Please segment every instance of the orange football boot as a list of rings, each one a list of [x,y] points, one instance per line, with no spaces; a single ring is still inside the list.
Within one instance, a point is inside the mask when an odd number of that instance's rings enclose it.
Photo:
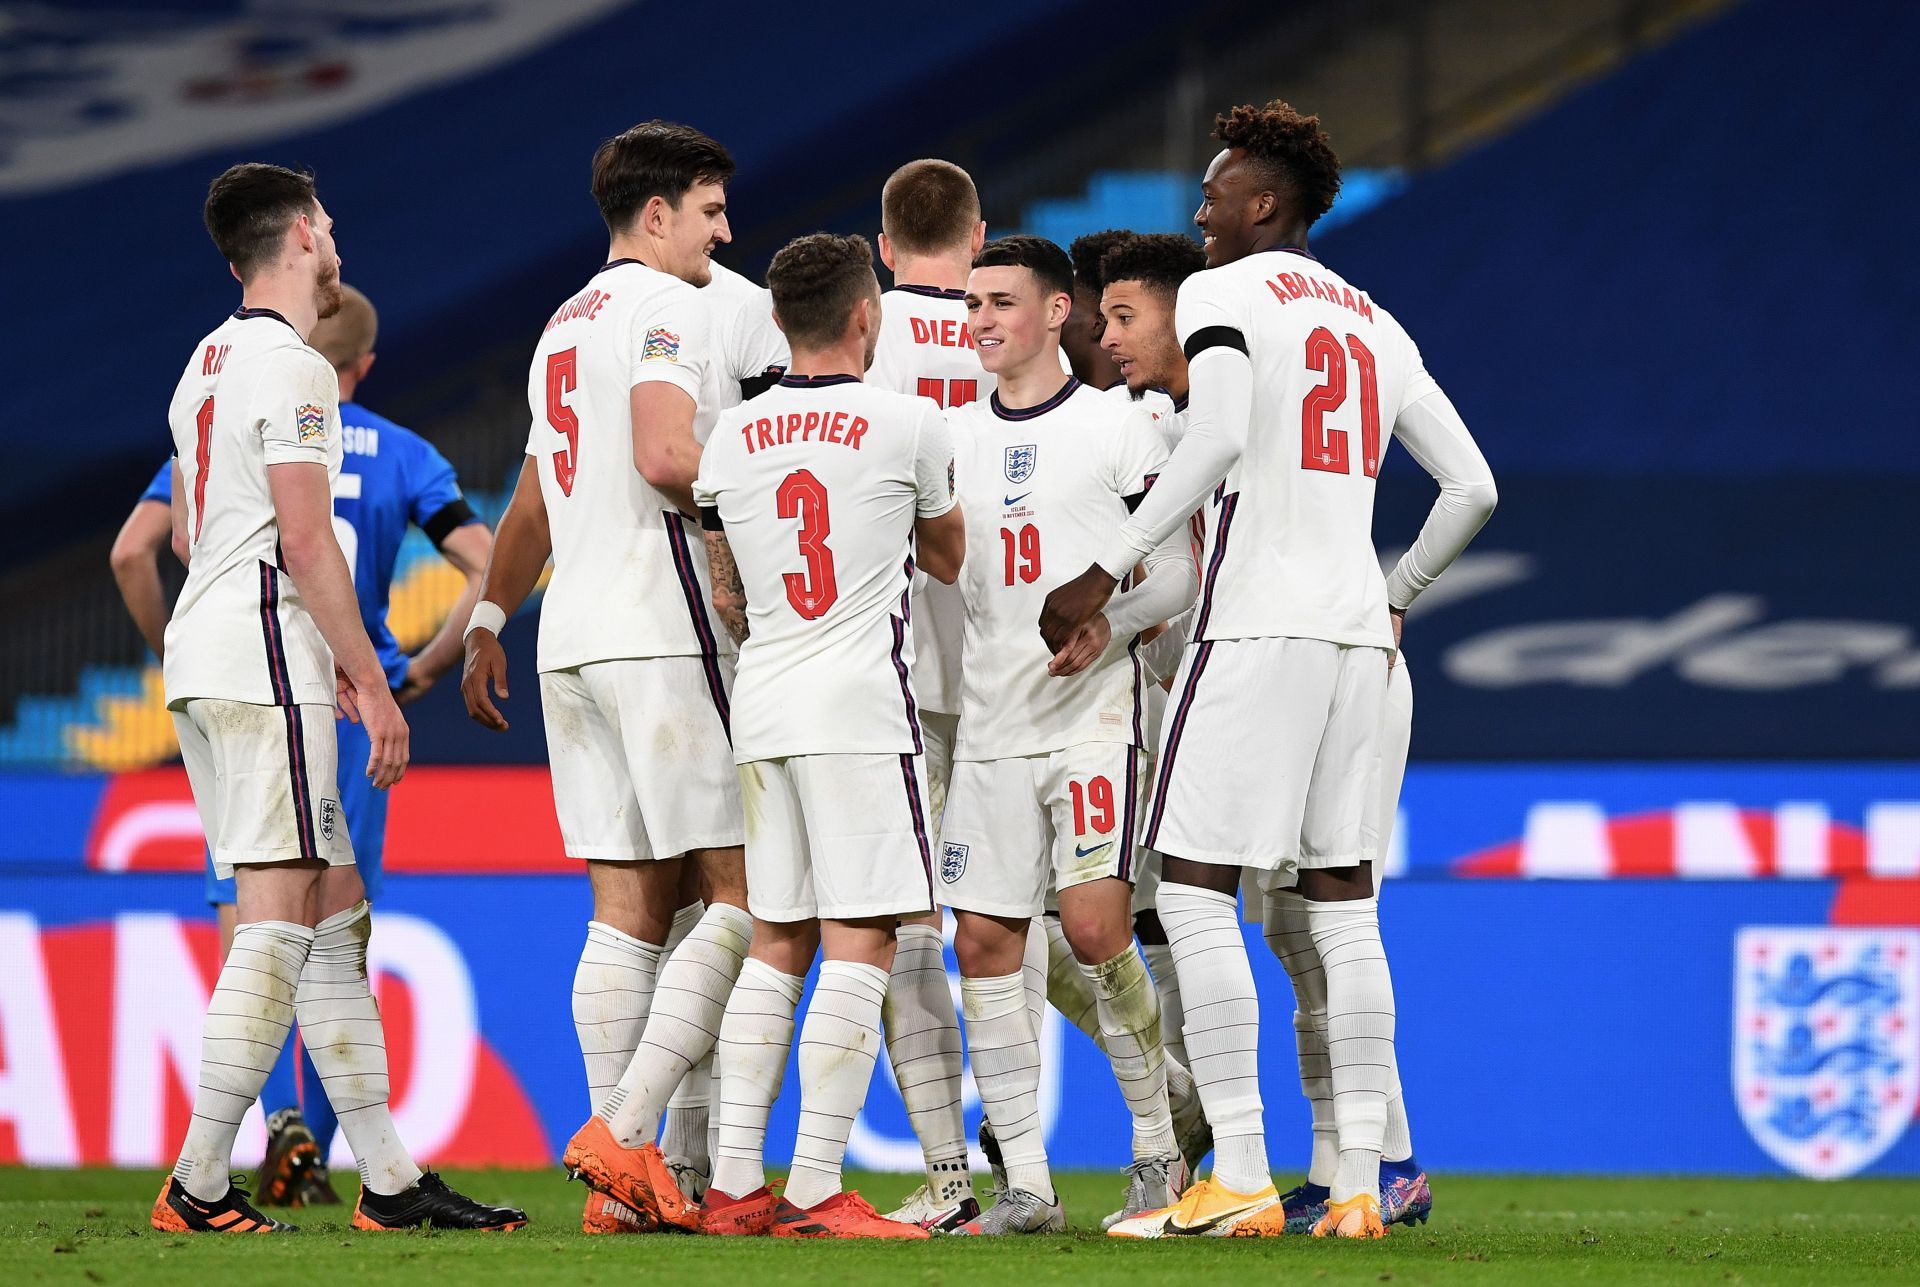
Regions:
[[[1332,1237],[1366,1239],[1378,1239],[1386,1237],[1386,1227],[1381,1219],[1378,1200],[1372,1194],[1360,1194],[1343,1202],[1328,1204],[1326,1214],[1314,1225],[1312,1232],[1315,1237]]]
[[[771,1233],[776,1237],[919,1240],[929,1239],[932,1235],[917,1226],[887,1219],[881,1215],[854,1190],[834,1195],[807,1209],[797,1208],[783,1198],[779,1199]]]
[[[590,1190],[582,1217],[582,1233],[590,1235],[606,1235],[650,1232],[656,1226],[618,1200],[597,1191]]]
[[[781,1182],[776,1181],[737,1198],[709,1186],[701,1211],[700,1234],[718,1236],[764,1236],[772,1233],[776,1212],[782,1204],[776,1192]]]

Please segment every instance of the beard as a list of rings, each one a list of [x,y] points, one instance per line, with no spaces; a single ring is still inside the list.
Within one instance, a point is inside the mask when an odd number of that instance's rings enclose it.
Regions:
[[[344,305],[345,298],[338,267],[334,266],[325,270],[315,284],[315,296],[318,318],[325,319],[336,315]]]

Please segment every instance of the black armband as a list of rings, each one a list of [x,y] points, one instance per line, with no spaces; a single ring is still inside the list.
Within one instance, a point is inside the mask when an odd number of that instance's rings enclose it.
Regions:
[[[704,531],[719,532],[724,530],[723,523],[717,507],[701,506],[699,510],[702,527]]]
[[[742,401],[748,400],[767,391],[776,385],[785,372],[785,367],[771,366],[760,374],[741,381],[740,384]]]
[[[1190,362],[1201,352],[1209,348],[1220,347],[1232,348],[1246,355],[1249,351],[1244,334],[1236,328],[1215,325],[1201,328],[1192,334],[1183,347],[1184,354]]]
[[[437,549],[441,547],[448,536],[459,527],[476,520],[476,516],[464,497],[459,497],[441,508],[422,524],[422,529]]]

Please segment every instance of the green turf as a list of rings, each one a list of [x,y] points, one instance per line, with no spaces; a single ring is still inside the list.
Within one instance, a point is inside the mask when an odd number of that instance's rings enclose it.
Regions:
[[[288,1238],[157,1235],[146,1222],[160,1172],[0,1170],[0,1285],[75,1282],[240,1287],[286,1282],[347,1285],[431,1282],[481,1287],[486,1284],[666,1284],[677,1287],[886,1281],[896,1287],[972,1287],[973,1283],[1143,1283],[1230,1287],[1245,1283],[1512,1283],[1540,1287],[1561,1283],[1920,1283],[1920,1183],[1899,1181],[1678,1180],[1440,1177],[1435,1222],[1416,1230],[1394,1229],[1385,1243],[1334,1243],[1306,1238],[1123,1243],[1090,1232],[1121,1189],[1113,1175],[1062,1175],[1073,1235],[993,1241],[943,1239],[931,1244],[796,1243],[661,1235],[587,1239],[577,1231],[584,1190],[549,1171],[452,1174],[455,1185],[486,1199],[523,1204],[534,1224],[515,1234],[363,1234],[344,1229],[347,1208],[299,1213],[304,1230]],[[897,1176],[864,1176],[857,1183],[882,1209],[912,1182]]]

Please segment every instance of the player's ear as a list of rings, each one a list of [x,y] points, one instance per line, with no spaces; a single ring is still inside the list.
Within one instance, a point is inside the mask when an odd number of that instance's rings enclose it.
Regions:
[[[985,244],[987,224],[983,219],[976,224],[970,241],[970,251],[971,255],[977,255]]]
[[[649,198],[643,207],[638,219],[639,228],[643,233],[657,237],[664,235],[670,203],[662,196],[656,195]]]
[[[877,244],[880,258],[883,265],[891,272],[895,271],[896,266],[895,257],[890,240],[884,232],[880,232],[877,236]]]
[[[375,361],[378,353],[369,350],[356,364],[356,380],[364,381]]]

